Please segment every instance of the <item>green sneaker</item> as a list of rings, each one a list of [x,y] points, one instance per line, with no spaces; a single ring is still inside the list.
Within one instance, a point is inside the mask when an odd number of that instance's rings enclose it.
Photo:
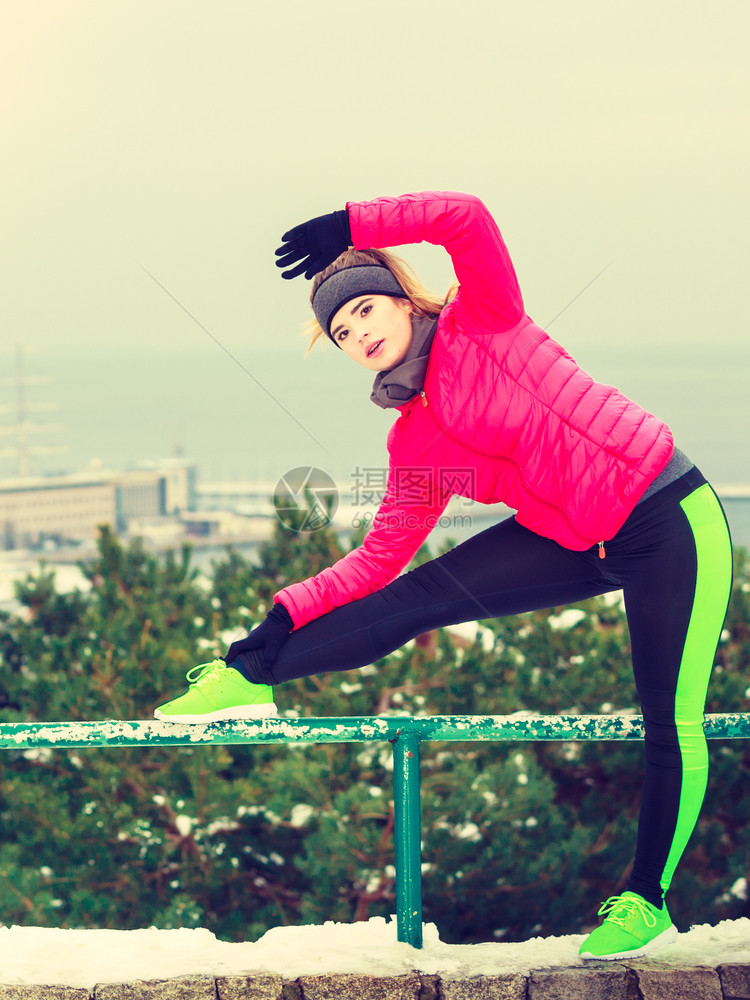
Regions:
[[[665,905],[660,911],[637,893],[626,891],[622,895],[612,896],[603,903],[598,912],[599,917],[606,915],[603,923],[584,939],[578,954],[585,959],[609,960],[640,956],[674,940],[678,935]]]
[[[217,659],[209,663],[196,666],[189,671],[186,676],[190,686],[185,694],[155,709],[154,716],[161,721],[190,724],[197,724],[235,719],[251,719],[275,716],[277,712],[271,686],[249,682],[238,670],[227,665],[224,660]]]

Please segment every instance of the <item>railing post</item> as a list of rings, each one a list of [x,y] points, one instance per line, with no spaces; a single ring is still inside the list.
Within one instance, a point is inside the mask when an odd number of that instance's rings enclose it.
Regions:
[[[397,930],[397,939],[416,948],[422,948],[421,828],[420,778],[419,765],[419,738],[415,733],[399,731],[397,737],[393,742],[394,833],[395,847]]]

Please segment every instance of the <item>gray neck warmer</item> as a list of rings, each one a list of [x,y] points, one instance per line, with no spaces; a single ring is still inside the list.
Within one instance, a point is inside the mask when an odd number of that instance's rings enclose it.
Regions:
[[[412,342],[403,361],[391,370],[379,372],[374,381],[370,399],[377,405],[383,408],[399,407],[414,398],[423,388],[432,343],[437,325],[437,319],[432,317],[422,317],[412,316]]]

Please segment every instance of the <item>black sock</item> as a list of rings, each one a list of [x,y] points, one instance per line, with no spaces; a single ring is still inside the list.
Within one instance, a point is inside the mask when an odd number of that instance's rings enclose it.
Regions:
[[[241,673],[245,679],[252,683],[268,683],[268,681],[259,679],[261,665],[258,661],[262,658],[262,652],[258,650],[252,650],[241,654],[237,658],[227,665]]]
[[[664,900],[663,899],[663,894],[660,888],[656,891],[650,890],[646,887],[635,885],[629,882],[626,887],[626,891],[636,892],[652,905],[659,910],[663,909]]]

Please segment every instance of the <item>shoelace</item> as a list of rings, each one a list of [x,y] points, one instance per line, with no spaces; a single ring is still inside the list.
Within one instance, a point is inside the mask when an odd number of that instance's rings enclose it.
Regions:
[[[605,919],[624,927],[626,919],[638,915],[642,917],[647,927],[651,928],[656,925],[656,919],[645,902],[638,897],[617,895],[609,897],[602,905],[598,912],[599,917],[608,914]]]
[[[217,659],[208,663],[195,666],[187,672],[186,678],[191,685],[201,685],[215,676],[215,674],[220,672],[226,668],[226,664],[223,660]]]

